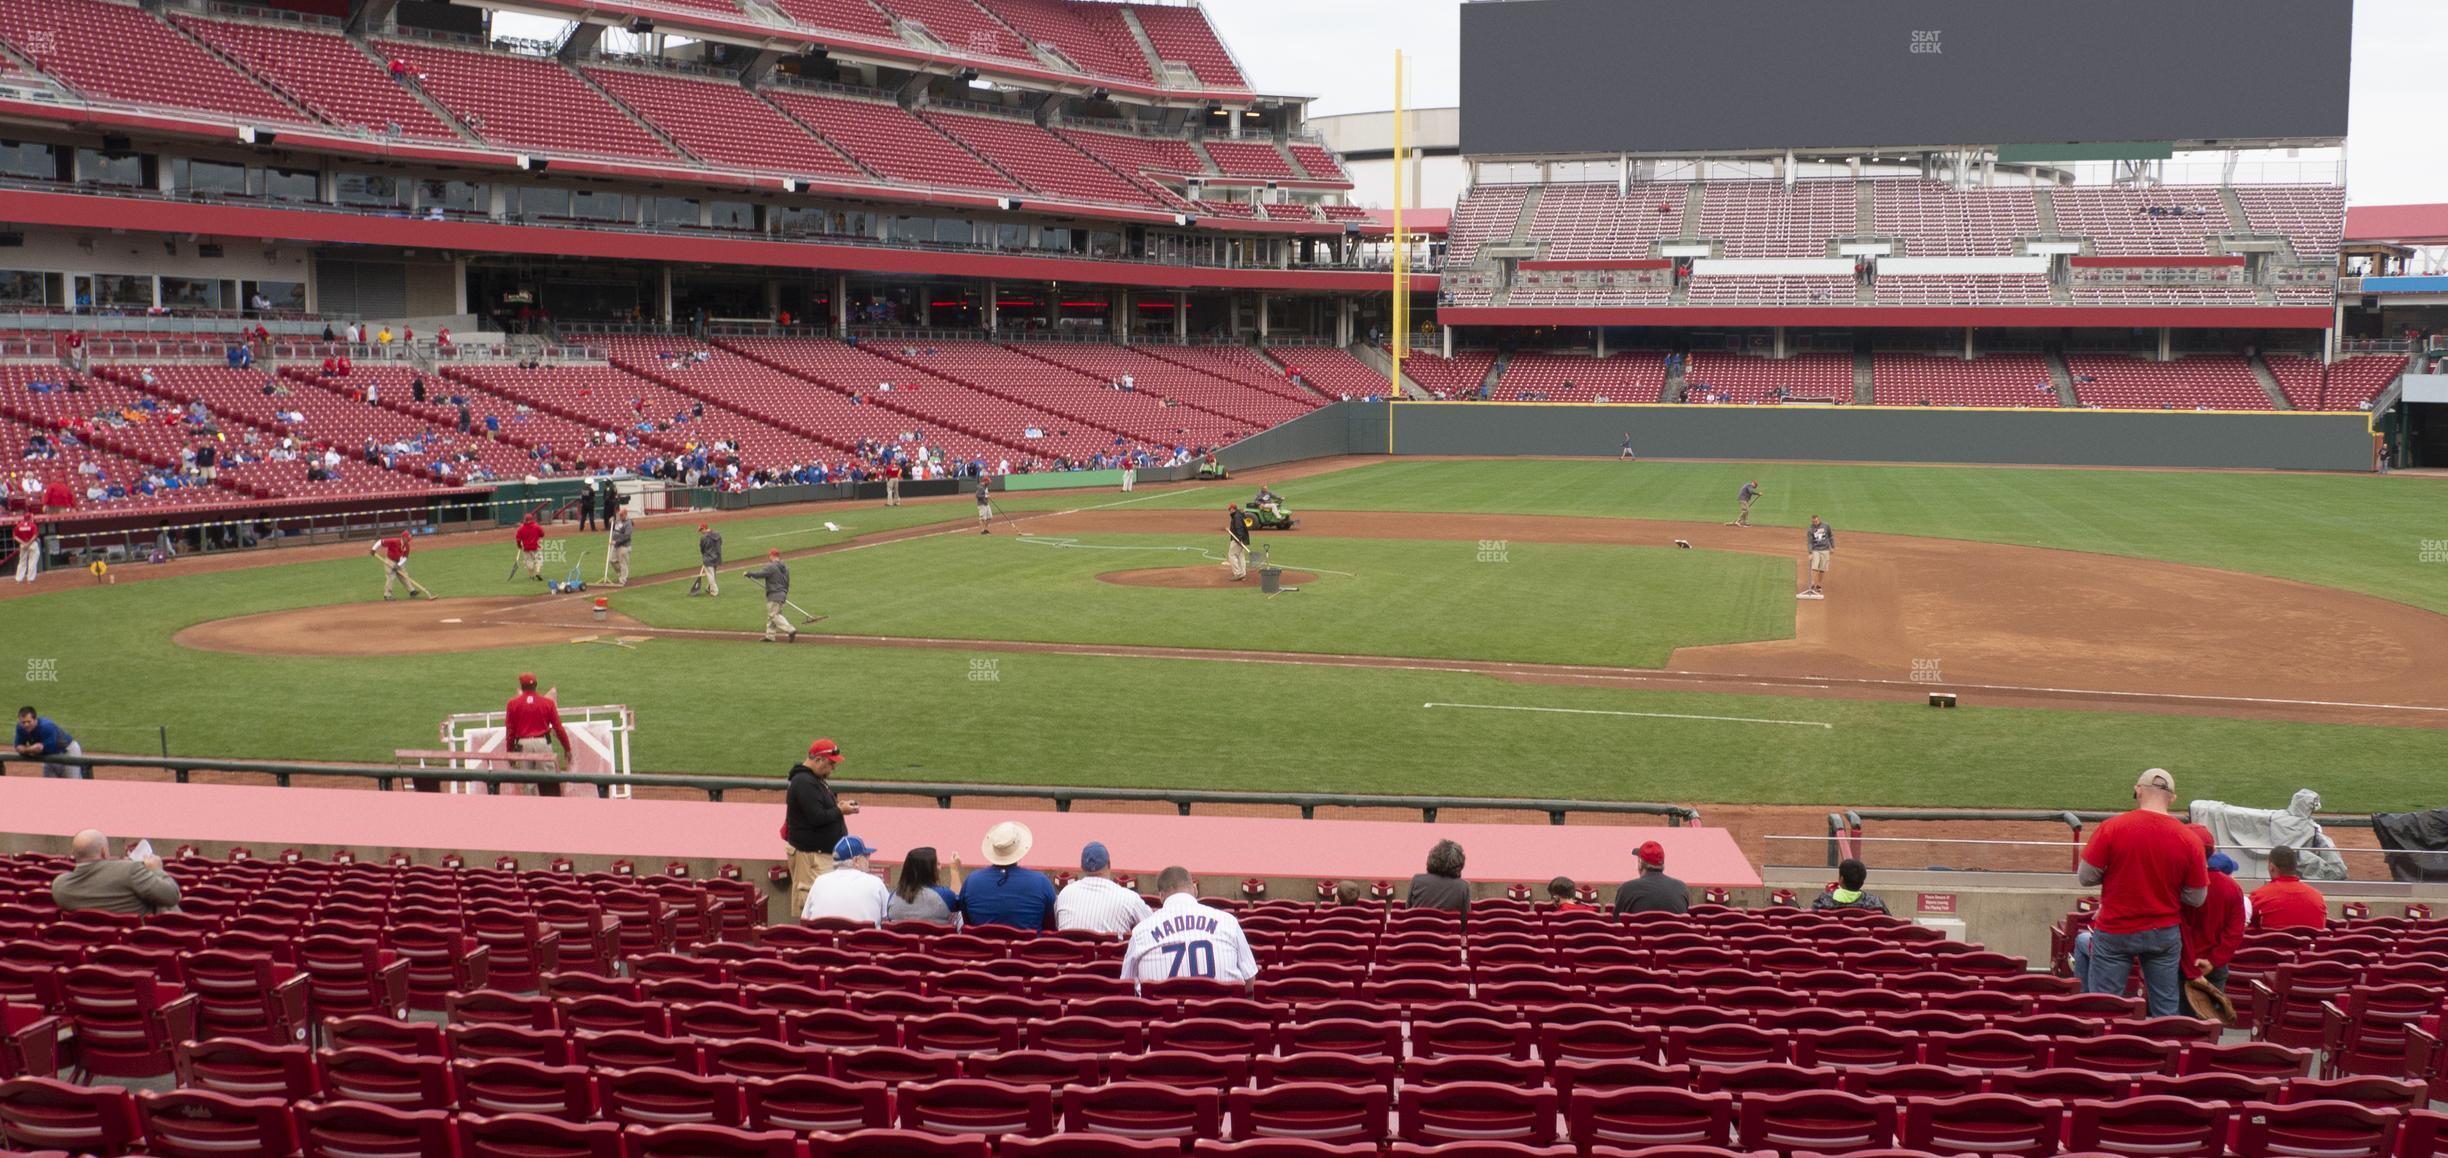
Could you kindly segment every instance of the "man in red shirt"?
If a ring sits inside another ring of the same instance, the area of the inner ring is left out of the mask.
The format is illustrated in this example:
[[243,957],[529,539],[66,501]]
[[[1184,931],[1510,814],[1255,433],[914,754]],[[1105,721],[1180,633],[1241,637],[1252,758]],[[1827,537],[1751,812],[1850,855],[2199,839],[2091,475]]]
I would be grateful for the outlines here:
[[2182,1013],[2181,990],[2184,910],[2202,905],[2208,894],[2208,872],[2200,842],[2171,813],[2176,794],[2171,773],[2153,767],[2139,777],[2133,789],[2137,807],[2100,825],[2083,849],[2078,877],[2082,886],[2102,889],[2101,904],[2094,918],[2085,992],[2121,994],[2136,963],[2143,969],[2148,1016],[2173,1016]]
[[[510,750],[517,752],[552,753],[555,738],[560,744],[560,755],[554,770],[566,772],[569,768],[571,744],[558,712],[555,696],[557,689],[541,694],[536,691],[538,680],[534,673],[523,673],[518,677],[519,693],[508,701],[505,711],[505,732]],[[542,784],[537,786],[537,794],[543,796],[561,796],[561,784]]]
[[21,515],[14,525],[12,536],[18,552],[13,580],[20,583],[33,583],[38,576],[41,548],[39,543],[40,531],[34,516],[30,512]]
[[43,505],[47,514],[70,510],[75,505],[75,492],[64,479],[54,478],[45,485]]
[[2213,987],[2224,990],[2228,964],[2241,945],[2246,923],[2246,907],[2242,890],[2232,877],[2235,861],[2218,851],[2214,833],[2205,825],[2192,824],[2185,827],[2200,843],[2208,869],[2206,901],[2201,906],[2186,910],[2183,925],[2185,977],[2207,979]]
[[2328,909],[2325,897],[2314,888],[2302,882],[2299,876],[2299,854],[2294,847],[2281,846],[2272,849],[2269,856],[2271,881],[2251,894],[2251,926],[2256,929],[2321,931],[2326,928]]
[[369,548],[369,555],[383,560],[386,568],[383,599],[387,601],[394,599],[393,590],[395,581],[405,584],[410,599],[421,593],[430,600],[436,597],[410,576],[406,567],[411,544],[405,532],[398,535],[380,539]]
[[540,549],[544,536],[535,513],[531,511],[525,515],[514,536],[519,554],[519,563],[529,570],[532,578],[542,581]]

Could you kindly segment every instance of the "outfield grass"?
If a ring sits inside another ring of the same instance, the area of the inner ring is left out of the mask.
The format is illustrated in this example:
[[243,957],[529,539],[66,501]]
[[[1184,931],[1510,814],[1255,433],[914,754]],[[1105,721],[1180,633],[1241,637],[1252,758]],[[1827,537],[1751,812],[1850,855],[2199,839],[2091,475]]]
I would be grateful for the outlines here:
[[[1100,573],[1157,568],[1218,568],[1213,539],[1116,534],[1059,540],[953,534],[803,560],[793,565],[794,601],[830,616],[817,630],[835,634],[1098,643],[1662,667],[1675,647],[1793,637],[1792,566],[1786,560],[1721,552],[1517,542],[1484,557],[1474,543],[1303,538],[1274,540],[1275,563],[1319,573],[1298,592],[1261,603],[1215,591],[1123,586],[1097,579]],[[688,597],[685,584],[665,584],[620,595],[620,610],[655,626],[750,630],[762,625],[763,609],[754,582],[728,579],[720,600]]]
[[[2310,784],[2338,811],[2431,807],[2448,731],[1969,707],[1945,714],[1905,704],[1531,685],[1465,674],[669,639],[371,659],[253,657],[189,651],[169,641],[181,626],[227,616],[372,598],[380,567],[355,558],[93,587],[80,576],[47,577],[43,594],[0,603],[0,668],[56,659],[56,682],[27,682],[23,694],[97,750],[148,751],[158,723],[181,754],[386,761],[392,748],[427,743],[440,717],[500,704],[516,671],[536,669],[572,703],[625,702],[639,710],[639,768],[778,776],[812,735],[830,734],[857,754],[847,772],[859,778],[1665,799],[1703,803],[2116,807],[2133,769],[2158,764],[2188,775],[2189,791],[2273,806]],[[1621,583],[1654,567],[1698,567],[1739,586],[1741,557],[1513,544],[1510,567],[1410,553],[1472,551],[1472,545],[1276,537],[1280,562],[1358,572],[1265,607],[1306,621],[1216,614],[1211,592],[1142,591],[1095,583],[1091,553],[957,534],[798,562],[793,569],[821,609],[829,586],[861,591],[826,629],[991,616],[980,636],[1050,616],[1068,632],[1147,643],[1195,634],[1202,645],[1340,648],[1359,641],[1420,655],[1436,649],[1653,647],[1662,638],[1586,596],[1570,617],[1527,607],[1526,587]],[[1850,495],[1817,507],[1844,527],[2011,540],[2106,535],[2090,548],[2178,558],[2210,519],[2255,544],[2290,528],[2303,545],[2234,552],[2239,568],[2356,571],[2332,555],[2366,539],[2410,535],[2429,514],[2401,506],[2420,483],[2240,475],[1777,467],[1758,471],[1771,494],[1755,518],[1800,521],[1812,509],[1793,492]],[[1295,507],[1524,511],[1724,520],[1743,469],[1694,464],[1392,463],[1285,485]],[[879,509],[806,508],[723,526],[734,562],[934,521],[967,522],[969,503]],[[442,538],[414,556],[419,577],[449,596],[533,592],[532,581],[505,581],[506,533],[475,543]],[[752,589],[687,601],[680,583],[618,593],[617,605],[653,617],[754,615]],[[632,562],[640,575],[694,567],[693,524],[641,531]],[[1422,708],[1432,702],[1813,721],[1833,728],[1707,720]],[[1059,509],[1118,501],[1094,496],[1021,495],[1003,509]],[[1759,630],[1755,613],[1738,605],[1681,623]],[[2408,567],[2371,567],[2363,584],[2420,577]],[[1209,503],[1213,496],[1166,493],[1133,505]],[[1781,581],[1768,618],[1791,623]]]
[[[1505,513],[1725,522],[1734,518],[1741,483],[1756,478],[1764,492],[1753,508],[1752,523],[1799,528],[1817,513],[1838,529],[2017,544],[2155,559],[2264,574],[2375,595],[2448,613],[2448,565],[2421,562],[2423,540],[2448,540],[2448,491],[2426,480],[2359,476],[2265,473],[1543,460],[1445,461],[1399,459],[1285,483],[1279,489],[1294,510]],[[1148,505],[1190,507],[1208,499],[1169,495]]]

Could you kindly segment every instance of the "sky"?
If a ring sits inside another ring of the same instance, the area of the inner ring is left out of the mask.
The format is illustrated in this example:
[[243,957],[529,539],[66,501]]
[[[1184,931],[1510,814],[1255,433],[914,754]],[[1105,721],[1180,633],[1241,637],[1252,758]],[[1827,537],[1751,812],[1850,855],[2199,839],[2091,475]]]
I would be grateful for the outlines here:
[[[1409,105],[1425,108],[1459,103],[1461,0],[1289,0],[1298,13],[1296,22],[1286,0],[1203,0],[1211,16],[1260,92],[1316,97],[1312,115],[1384,110],[1393,104],[1393,54],[1398,48],[1408,54]],[[2448,201],[2448,121],[2448,66],[2448,3],[2443,0],[2357,0],[2347,181],[2350,200],[2358,205]],[[507,17],[499,26],[520,35],[550,36],[550,23]]]

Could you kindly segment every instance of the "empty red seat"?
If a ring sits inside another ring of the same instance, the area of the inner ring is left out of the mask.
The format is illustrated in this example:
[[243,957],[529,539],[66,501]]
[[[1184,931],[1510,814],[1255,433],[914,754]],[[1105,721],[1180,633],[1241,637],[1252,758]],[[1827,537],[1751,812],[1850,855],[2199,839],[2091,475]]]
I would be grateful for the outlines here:
[[1572,1142],[1585,1148],[1600,1146],[1634,1147],[1664,1144],[1728,1145],[1732,1141],[1734,1100],[1727,1094],[1700,1094],[1673,1088],[1634,1087],[1613,1089],[1576,1089],[1566,1106],[1567,1131]]
[[910,1130],[870,1130],[844,1134],[819,1133],[808,1139],[810,1158],[988,1158],[990,1141],[982,1135],[945,1136]]
[[1038,1135],[1053,1131],[1054,1113],[1052,1098],[1048,1089],[964,1079],[906,1085],[895,1091],[896,1124],[902,1128],[941,1134],[976,1134],[995,1137],[1007,1134]]
[[457,1145],[450,1114],[440,1109],[404,1110],[352,1101],[299,1103],[293,1111],[303,1158],[423,1158],[454,1153]]
[[1401,1139],[1410,1142],[1498,1141],[1545,1146],[1556,1137],[1557,1097],[1552,1088],[1523,1089],[1513,1085],[1492,1082],[1462,1081],[1436,1085],[1406,1086],[1400,1095],[1398,1132]]
[[1902,1111],[1900,1144],[1935,1153],[1997,1155],[2042,1158],[2058,1153],[2065,1115],[2061,1105],[2001,1094],[1973,1094],[1965,1096],[1910,1101]]
[[745,1081],[742,1086],[746,1114],[751,1128],[844,1134],[855,1131],[887,1129],[892,1123],[889,1089],[879,1083],[843,1081],[824,1076],[802,1075]]
[[266,1097],[299,1100],[315,1097],[319,1091],[313,1056],[304,1045],[270,1045],[239,1038],[219,1038],[179,1043],[174,1058],[179,1085],[242,1098]]
[[598,1105],[590,1071],[576,1066],[548,1066],[518,1059],[503,1058],[472,1062],[454,1061],[453,1074],[462,1112],[470,1114],[544,1116],[571,1122],[587,1122],[597,1117]]
[[173,1069],[175,1044],[196,1036],[197,1000],[174,985],[163,984],[146,974],[97,966],[79,966],[59,975],[62,1010],[75,1035],[77,1068],[94,1076],[141,1078],[169,1074]]
[[298,1147],[288,1100],[281,1098],[235,1098],[205,1090],[144,1091],[136,1098],[149,1152],[167,1158],[218,1158],[231,1154],[286,1155]]
[[622,1158],[622,1127],[609,1121],[580,1123],[531,1114],[509,1113],[491,1117],[462,1116],[456,1120],[458,1145],[462,1158],[535,1158],[541,1154],[558,1158]]
[[310,1006],[316,1019],[376,1014],[405,1019],[407,1012],[407,962],[374,941],[330,936],[310,936],[296,943],[298,969],[307,977]]
[[1897,1113],[1894,1101],[1825,1090],[1779,1094],[1751,1094],[1738,1101],[1738,1137],[1744,1146],[1781,1152],[1805,1150],[1825,1154],[1842,1154],[1887,1147],[1894,1141]]
[[2395,1110],[2379,1110],[2340,1101],[2308,1101],[2285,1105],[2249,1104],[2238,1108],[2233,1153],[2242,1158],[2300,1158],[2309,1154],[2323,1158],[2388,1158],[2403,1112]]
[[1386,1139],[1390,1097],[1382,1089],[1319,1083],[1289,1083],[1256,1090],[1236,1089],[1229,1092],[1227,1102],[1232,1136],[1236,1139],[1297,1139],[1322,1142],[1380,1144]]
[[1061,1107],[1064,1131],[1147,1139],[1182,1139],[1215,1138],[1221,1135],[1222,1096],[1218,1091],[1130,1081],[1118,1081],[1099,1086],[1063,1088]]
[[298,968],[263,955],[204,949],[179,955],[177,971],[186,991],[197,997],[197,1032],[208,1037],[240,1038],[269,1044],[282,1044],[305,1041],[309,1026],[308,978],[300,974]]
[[82,1087],[44,1077],[23,1077],[0,1082],[0,1143],[27,1149],[106,1154],[123,1154],[142,1134],[135,1101],[129,1090],[116,1086]]
[[2066,1142],[2070,1150],[2129,1155],[2217,1154],[2225,1147],[2232,1110],[2223,1104],[2194,1102],[2172,1097],[2136,1097],[2117,1102],[2079,1100],[2072,1103]]

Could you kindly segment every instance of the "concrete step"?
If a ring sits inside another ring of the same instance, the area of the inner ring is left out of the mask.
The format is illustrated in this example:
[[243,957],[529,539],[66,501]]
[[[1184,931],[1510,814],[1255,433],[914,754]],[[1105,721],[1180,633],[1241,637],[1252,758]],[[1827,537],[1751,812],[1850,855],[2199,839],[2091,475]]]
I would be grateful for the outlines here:
[[1872,352],[1866,349],[1857,349],[1853,354],[1854,402],[1859,405],[1871,405],[1874,401],[1874,358]]
[[2070,407],[2078,406],[2078,402],[2070,369],[2060,347],[2051,346],[2043,353],[2051,380],[2058,393],[2061,406]]
[[2274,408],[2282,410],[2291,409],[2284,395],[2282,388],[2259,350],[2255,349],[2247,355],[2248,367],[2271,400]]

